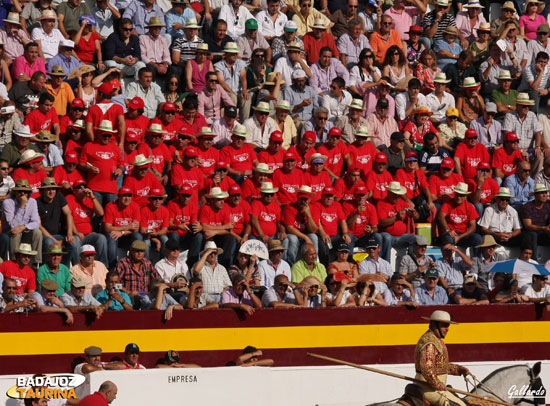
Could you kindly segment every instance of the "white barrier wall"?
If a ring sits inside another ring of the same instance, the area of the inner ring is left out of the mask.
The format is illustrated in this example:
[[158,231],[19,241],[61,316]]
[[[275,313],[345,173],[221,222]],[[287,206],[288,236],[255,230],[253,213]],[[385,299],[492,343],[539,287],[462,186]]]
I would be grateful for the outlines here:
[[[401,395],[407,382],[401,380],[347,367],[337,366],[326,367],[290,367],[286,368],[230,367],[192,369],[164,369],[121,371],[103,371],[92,373],[90,377],[90,385],[93,393],[104,380],[111,380],[118,385],[118,396],[112,406],[145,405],[180,406],[184,403],[188,405],[229,406],[331,406],[342,405],[353,406],[394,399]],[[482,363],[464,363],[480,380],[497,368],[514,364],[525,364],[525,362],[486,362]],[[7,398],[6,391],[15,384],[15,376],[0,376],[0,406],[20,406],[18,401]],[[409,364],[397,365],[373,365],[373,367],[408,376],[414,376],[414,366]],[[548,390],[550,387],[550,361],[543,361],[541,376]],[[449,382],[455,388],[466,390],[464,380],[460,377],[450,377]]]

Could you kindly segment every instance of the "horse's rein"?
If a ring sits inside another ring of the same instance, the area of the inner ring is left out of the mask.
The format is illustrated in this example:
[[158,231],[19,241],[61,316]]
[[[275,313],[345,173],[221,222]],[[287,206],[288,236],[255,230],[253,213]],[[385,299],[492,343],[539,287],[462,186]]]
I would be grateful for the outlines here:
[[469,375],[471,376],[471,381],[467,374],[464,378],[466,385],[467,391],[470,391],[469,387],[469,383],[473,387],[472,390],[475,391],[477,387],[478,387],[484,390],[495,397],[498,401],[506,402],[505,400],[501,398],[497,395],[489,388],[480,381],[478,379],[476,376],[470,373]]

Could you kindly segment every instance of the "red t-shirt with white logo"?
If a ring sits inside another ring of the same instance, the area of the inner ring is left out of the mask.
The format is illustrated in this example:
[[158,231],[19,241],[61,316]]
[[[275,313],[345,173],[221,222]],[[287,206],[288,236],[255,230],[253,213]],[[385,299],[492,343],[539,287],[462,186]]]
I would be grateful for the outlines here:
[[213,226],[219,226],[227,224],[230,222],[230,210],[228,205],[224,203],[224,206],[218,212],[214,211],[210,205],[205,205],[201,206],[199,213],[199,222]]
[[250,218],[251,208],[250,204],[241,198],[241,202],[235,207],[229,204],[227,206],[230,212],[230,220],[233,221],[234,225],[233,231],[237,234],[241,234],[244,230],[246,224],[250,222]]
[[448,178],[443,178],[440,173],[431,175],[428,182],[430,188],[430,192],[435,195],[440,199],[445,195],[450,197],[454,197],[454,193],[453,186],[455,186],[459,183],[464,181],[463,177],[459,174],[453,172]]
[[[257,216],[259,225],[262,229],[263,233],[270,237],[274,237],[277,232],[277,222],[279,222],[281,218],[281,207],[274,201],[269,204],[270,205],[266,205],[260,200],[255,200],[251,205],[251,215]],[[253,227],[252,231],[254,235],[259,235],[257,231]]]
[[249,201],[247,202],[251,202],[254,200],[261,198],[261,194],[260,189],[261,189],[261,185],[256,186],[252,178],[248,178],[243,181],[241,185],[242,195],[242,199]]
[[15,280],[17,287],[16,294],[22,294],[26,291],[31,290],[37,290],[36,281],[36,276],[34,271],[27,264],[22,268],[19,267],[15,261],[12,260],[3,262],[0,266],[0,273],[3,273],[4,279],[11,278]]
[[59,122],[58,116],[54,107],[52,107],[48,113],[44,114],[38,109],[34,110],[26,116],[24,121],[24,125],[28,125],[32,134],[37,133],[42,130],[52,130],[53,125]]
[[327,160],[324,165],[333,173],[337,176],[341,176],[344,162],[344,157],[349,154],[348,148],[344,142],[340,141],[336,146],[332,148],[326,143],[322,145],[318,148],[318,152],[322,154],[327,156]]
[[344,178],[340,178],[335,181],[334,187],[336,192],[336,197],[340,199],[343,202],[348,201],[352,201],[354,198],[354,192],[356,187],[361,186],[365,186],[364,182],[360,179],[357,184],[352,185],[348,185]]
[[91,190],[100,192],[113,193],[117,193],[117,180],[113,173],[118,166],[123,165],[123,161],[120,149],[117,145],[110,143],[106,145],[94,142],[87,142],[80,157],[80,163],[84,164],[89,163],[99,169],[99,173],[88,172],[88,185]]
[[[348,225],[348,231],[357,237],[362,237],[365,233],[365,227],[369,225],[372,226],[378,226],[378,217],[376,209],[370,202],[366,202],[366,208],[358,214],[357,218],[354,224],[350,228]],[[357,212],[357,205],[353,202],[347,202],[343,204],[344,216],[345,214],[346,219],[350,217]]]
[[[117,116],[124,116],[124,112],[122,106],[118,104],[112,102],[108,100],[104,100],[93,105],[88,109],[88,113],[85,122],[88,123],[92,123],[93,127],[98,127],[103,120],[108,120],[112,122],[113,128],[117,128]],[[119,137],[118,132],[115,136]]]
[[27,179],[32,190],[31,197],[36,199],[40,196],[40,192],[39,188],[41,185],[44,178],[48,176],[44,170],[45,169],[41,169],[33,174],[29,173],[27,169],[23,168],[17,168],[13,173],[12,177],[15,183],[19,179]]
[[442,204],[440,211],[445,215],[445,219],[450,229],[457,233],[461,234],[467,231],[470,222],[477,220],[479,216],[473,205],[467,201],[459,205],[453,200]]
[[304,171],[304,172],[308,170],[309,168],[309,164],[307,163],[307,159],[312,155],[317,152],[315,148],[313,147],[308,151],[305,153],[300,153],[299,148],[293,145],[288,148],[287,152],[292,152],[297,158],[297,167]]
[[290,173],[286,169],[282,168],[277,170],[273,173],[273,186],[280,188],[277,194],[280,204],[289,204],[297,201],[297,193],[301,186],[304,185],[304,174],[300,169],[296,168]]
[[138,178],[132,175],[125,178],[123,186],[130,188],[132,192],[132,201],[140,207],[144,207],[148,205],[149,201],[148,197],[152,189],[162,189],[163,187],[154,174],[148,171],[147,173],[142,179],[138,179]]
[[483,144],[477,143],[474,148],[470,148],[463,142],[456,147],[455,158],[459,159],[461,164],[462,174],[465,179],[470,179],[476,177],[477,173],[477,168],[480,163],[490,163],[490,156],[486,148]]
[[308,171],[304,173],[303,185],[309,185],[312,189],[315,194],[310,198],[312,202],[318,201],[321,197],[321,193],[324,188],[328,186],[332,186],[332,180],[328,172],[324,171],[320,172],[320,174],[316,175],[312,174],[312,172]]
[[92,200],[86,196],[82,202],[77,201],[74,195],[67,195],[66,198],[69,207],[72,213],[73,218],[75,226],[78,232],[86,235],[92,232],[92,226],[91,222],[94,212],[94,208]]
[[283,167],[283,161],[284,155],[287,151],[285,149],[281,148],[278,153],[274,154],[271,153],[266,150],[262,150],[258,155],[258,160],[260,163],[264,163],[268,164],[270,170],[275,170]]
[[410,200],[418,196],[422,190],[429,187],[426,177],[423,171],[418,169],[414,170],[413,172],[409,172],[404,169],[398,169],[396,173],[395,178],[403,186],[407,189],[407,196]]
[[228,192],[230,187],[237,185],[237,183],[231,177],[226,175],[223,180],[222,179],[219,183],[215,184],[213,178],[216,175],[211,175],[205,182],[205,190],[209,192],[212,187],[220,187],[222,191]]
[[[182,224],[185,224],[189,226],[194,223],[197,222],[198,218],[199,209],[197,204],[191,201],[190,203],[185,206],[183,206],[175,200],[171,200],[167,205],[167,208],[169,212],[169,216],[172,221],[172,226],[178,226]],[[182,230],[171,230],[178,234],[178,235],[182,236],[188,233],[188,231]]]
[[111,225],[117,227],[122,227],[131,225],[135,221],[141,221],[140,207],[132,201],[128,206],[123,207],[122,205],[119,206],[116,201],[114,201],[107,204],[105,208],[105,212],[103,222]]
[[372,170],[373,160],[377,152],[378,152],[374,146],[371,142],[366,142],[363,146],[359,147],[354,144],[350,144],[348,147],[352,161],[352,167],[358,167],[362,172],[362,176],[364,180]]
[[154,117],[150,122],[150,124],[160,124],[166,132],[163,136],[163,141],[167,143],[172,142],[176,139],[178,133],[183,126],[183,122],[177,118],[175,118],[169,123],[164,123],[160,117]]
[[316,203],[311,205],[311,213],[312,217],[316,224],[321,224],[325,233],[331,237],[336,236],[339,230],[339,222],[346,219],[344,212],[341,205],[337,202],[333,202],[328,208],[320,202]]
[[71,189],[76,180],[84,180],[84,178],[80,171],[77,169],[70,173],[64,168],[65,167],[61,165],[54,168],[52,175],[56,181],[57,185],[61,186],[65,181],[71,185]]
[[197,167],[193,167],[188,170],[186,170],[182,165],[178,164],[173,166],[171,176],[171,183],[173,186],[178,185],[187,185],[192,188],[193,192],[192,201],[198,203],[199,192],[203,190],[205,186],[205,178],[203,172]]
[[163,174],[164,168],[167,162],[172,161],[172,156],[166,144],[162,143],[152,148],[146,143],[139,144],[138,150],[139,154],[142,154],[146,157],[151,157],[153,161],[152,167],[160,173]]
[[[483,184],[480,191],[480,203],[484,204],[488,204],[492,203],[493,197],[498,194],[499,188],[497,181],[492,178],[487,178]],[[471,179],[466,182],[469,190],[472,194],[476,192],[477,188],[477,184],[474,179]]]
[[[379,201],[377,204],[377,209],[378,219],[380,220],[396,216],[398,212],[409,208],[409,206],[406,202],[401,199],[399,199],[396,204],[392,204],[386,200]],[[397,237],[402,235],[406,233],[407,227],[405,223],[401,220],[396,220],[392,225],[385,227],[380,227],[380,231],[387,232],[393,236]]]
[[137,142],[141,142],[146,133],[147,128],[148,128],[150,123],[148,118],[144,115],[140,115],[134,119],[130,119],[126,114],[125,120],[126,124],[126,138],[129,135],[134,135],[138,137]]
[[197,149],[199,158],[203,161],[199,168],[203,173],[207,176],[213,175],[215,171],[215,166],[218,161],[220,161],[220,154],[219,150],[213,147],[204,150],[199,147]]
[[299,230],[299,231],[303,233],[307,233],[306,224],[306,218],[304,214],[299,210],[296,203],[288,204],[284,209],[282,213],[282,220],[283,224],[292,226]]
[[141,209],[141,221],[140,223],[141,227],[146,228],[148,232],[157,232],[164,228],[169,226],[169,212],[167,208],[161,205],[158,210],[152,211],[150,206],[146,206]]
[[257,156],[251,144],[246,143],[239,149],[235,149],[231,144],[226,146],[221,149],[220,154],[220,160],[228,164],[231,169],[241,172],[253,169],[253,161],[257,160]]
[[382,200],[386,198],[387,194],[387,188],[392,181],[394,180],[392,175],[386,170],[380,174],[376,173],[375,171],[371,171],[367,177],[366,181],[366,185],[368,190],[373,192],[372,199],[375,200]]
[[520,149],[515,150],[512,154],[508,154],[504,148],[500,148],[495,150],[493,154],[492,165],[493,168],[502,170],[505,176],[509,176],[515,173],[517,168],[517,163],[523,159],[522,153]]

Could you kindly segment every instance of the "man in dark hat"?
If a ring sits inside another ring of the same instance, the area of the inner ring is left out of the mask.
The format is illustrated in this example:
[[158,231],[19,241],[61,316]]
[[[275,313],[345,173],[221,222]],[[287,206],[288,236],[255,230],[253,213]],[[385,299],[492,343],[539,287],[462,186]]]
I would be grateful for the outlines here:
[[40,291],[34,292],[29,298],[36,300],[40,312],[50,312],[63,313],[66,317],[66,324],[71,325],[74,321],[71,311],[66,308],[61,300],[57,297],[56,292],[59,288],[59,286],[55,281],[48,279],[42,280]]
[[168,350],[162,359],[157,362],[154,368],[200,368],[200,366],[196,364],[191,364],[179,362],[182,361],[178,352],[174,350]]

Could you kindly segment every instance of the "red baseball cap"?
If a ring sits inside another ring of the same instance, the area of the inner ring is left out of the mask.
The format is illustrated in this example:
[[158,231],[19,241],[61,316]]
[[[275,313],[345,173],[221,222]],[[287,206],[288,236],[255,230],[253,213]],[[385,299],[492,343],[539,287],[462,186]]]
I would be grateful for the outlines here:
[[135,96],[128,104],[128,107],[134,110],[144,109],[145,107],[144,100],[139,97]]
[[194,136],[194,133],[193,133],[191,128],[185,125],[179,129],[178,134],[183,135],[185,135],[191,138],[195,137]]
[[273,131],[270,136],[270,140],[278,142],[283,142],[283,135],[281,131],[275,130],[277,131]]
[[133,132],[131,133],[127,133],[125,137],[125,141],[128,142],[137,141],[139,140],[139,136],[135,133]]
[[231,195],[242,194],[241,187],[238,185],[234,185],[230,187],[228,192],[230,196]]
[[485,162],[482,162],[478,164],[478,169],[491,169],[491,167],[489,163]]
[[340,128],[336,127],[332,127],[329,131],[328,136],[337,136],[341,137],[342,135]]
[[72,152],[71,153],[67,153],[65,156],[65,162],[68,163],[78,163],[78,156],[76,153]]
[[516,141],[520,140],[519,139],[519,138],[515,132],[507,132],[504,139],[505,142]]
[[380,152],[375,155],[375,163],[388,163],[386,154]]
[[170,102],[165,102],[162,108],[162,111],[166,112],[167,111],[176,111],[176,107],[174,103]]
[[198,152],[196,148],[192,146],[188,146],[184,151],[183,155],[187,157],[196,157],[198,156]]
[[215,169],[226,169],[228,168],[228,164],[223,161],[218,161],[215,166]]
[[469,128],[471,129],[466,130],[465,134],[465,138],[473,138],[478,136],[478,135],[475,129]]
[[163,197],[164,195],[164,190],[159,188],[155,188],[151,190],[148,197]]
[[317,138],[316,133],[313,131],[307,131],[303,134],[302,138],[303,140],[307,140],[311,142],[315,143]]
[[113,88],[114,89],[120,89],[122,86],[119,80],[117,79],[113,79],[109,81],[109,82]]
[[80,98],[76,98],[72,101],[71,106],[73,108],[75,107],[80,108],[84,108],[85,106],[83,100]]
[[109,82],[105,82],[100,85],[98,91],[104,94],[110,95],[112,94],[114,90],[112,84],[109,83]]
[[369,192],[368,191],[366,187],[367,186],[358,185],[360,186],[356,186],[354,190],[354,194],[359,195],[365,195]]
[[74,182],[72,187],[74,188],[72,189],[75,189],[80,186],[83,185],[87,186],[86,180],[85,182],[83,179],[79,179]]
[[294,153],[292,152],[287,152],[284,154],[283,161],[292,160],[296,160],[296,157]]
[[328,186],[323,189],[322,194],[325,195],[329,194],[331,195],[335,195],[335,190],[332,186]]
[[447,157],[443,159],[441,165],[439,165],[443,168],[448,168],[453,169],[455,165],[453,159],[449,157]]
[[405,154],[405,161],[416,161],[418,160],[418,156],[417,156],[416,152],[412,151],[410,151]]
[[341,282],[345,280],[352,282],[353,282],[353,278],[352,278],[344,273],[345,272],[338,271],[333,274],[333,280],[337,282]]
[[180,194],[185,195],[191,195],[193,194],[193,190],[192,189],[188,184],[183,184],[185,185],[180,185],[179,190]]
[[132,190],[128,187],[121,187],[118,192],[118,195],[123,195],[130,194],[130,195],[132,194]]

